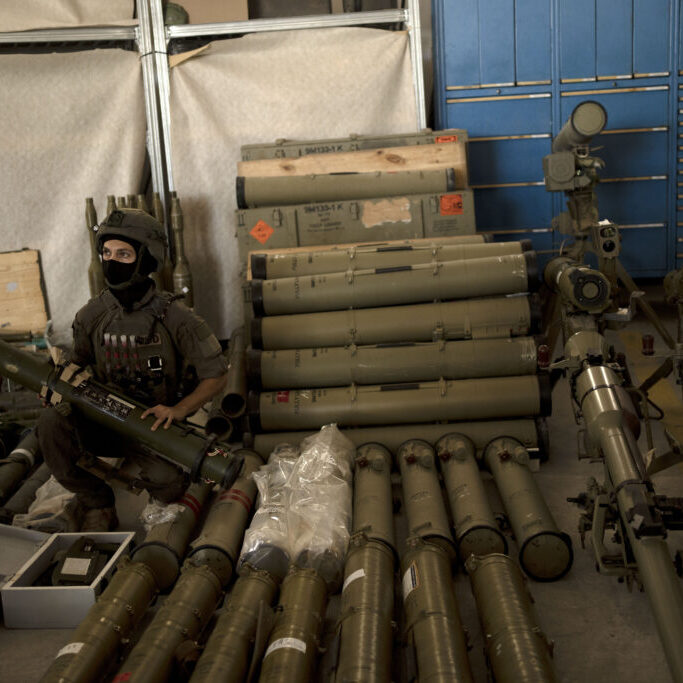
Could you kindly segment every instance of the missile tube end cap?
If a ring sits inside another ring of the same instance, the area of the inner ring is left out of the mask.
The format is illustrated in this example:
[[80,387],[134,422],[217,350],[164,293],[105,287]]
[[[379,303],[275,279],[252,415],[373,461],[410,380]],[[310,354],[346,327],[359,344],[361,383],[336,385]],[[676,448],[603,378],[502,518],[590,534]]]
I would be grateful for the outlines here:
[[481,524],[470,528],[460,538],[456,539],[457,554],[464,565],[471,555],[484,556],[492,553],[503,554],[507,555],[509,549],[507,540],[502,532],[498,529],[489,525]]
[[538,290],[540,284],[538,262],[536,251],[532,250],[522,252],[526,263],[528,290],[534,292]]
[[262,318],[252,318],[250,326],[250,332],[251,344],[253,348],[258,349],[263,349],[263,333],[262,325],[263,327],[263,322]]
[[258,253],[252,253],[250,258],[251,272],[252,278],[255,279],[263,280],[267,279],[267,258],[266,254]]
[[[533,250],[533,244],[531,239],[527,238],[520,240],[521,252],[525,252]],[[252,266],[252,273],[253,271],[253,264]]]
[[262,386],[262,367],[261,365],[262,351],[258,349],[249,348],[246,353],[246,361],[247,375],[251,386],[260,389]]
[[563,578],[569,571],[573,563],[573,551],[571,539],[568,534],[560,531],[552,531],[546,530],[533,535],[526,539],[519,550],[519,563],[526,574],[535,581],[542,582],[551,582]]
[[253,279],[251,282],[251,298],[254,315],[260,317],[265,315],[263,292],[263,280],[258,279]]

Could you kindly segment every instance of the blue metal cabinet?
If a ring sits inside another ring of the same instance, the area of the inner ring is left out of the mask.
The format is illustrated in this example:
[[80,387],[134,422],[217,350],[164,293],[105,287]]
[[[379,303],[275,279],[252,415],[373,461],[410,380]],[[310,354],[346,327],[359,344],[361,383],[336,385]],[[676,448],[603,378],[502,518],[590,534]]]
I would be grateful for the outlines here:
[[517,85],[545,85],[551,83],[551,4],[550,0],[518,0],[514,5],[515,39],[515,51],[514,60]]
[[632,0],[596,0],[595,6],[596,54],[596,77],[600,79],[629,76],[632,74],[633,56],[633,13]]
[[[448,97],[447,102],[447,122],[460,121],[459,127],[466,129],[469,137],[482,137],[524,135],[552,132],[551,93],[536,93],[532,94],[499,95],[474,97],[466,96]],[[455,127],[449,123],[446,127]]]
[[623,261],[635,276],[660,276],[683,263],[683,27],[680,20],[682,0],[433,0],[435,63],[435,106],[437,127],[461,127],[469,130],[470,181],[474,190],[478,229],[503,238],[531,237],[538,251],[552,253],[566,237],[549,231],[552,218],[564,209],[565,197],[556,193],[546,193],[542,181],[542,157],[549,152],[551,141],[577,104],[588,99],[600,102],[608,112],[608,128],[591,143],[606,164],[597,192],[601,215],[623,225]]

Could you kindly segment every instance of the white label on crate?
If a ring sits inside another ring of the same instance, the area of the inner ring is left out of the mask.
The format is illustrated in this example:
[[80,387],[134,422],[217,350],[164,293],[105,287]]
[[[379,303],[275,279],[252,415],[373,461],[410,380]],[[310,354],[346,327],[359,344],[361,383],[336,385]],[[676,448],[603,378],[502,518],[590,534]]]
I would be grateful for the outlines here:
[[402,581],[403,599],[407,599],[408,595],[419,585],[419,578],[416,565],[413,562],[404,573]]
[[365,573],[363,568],[357,570],[348,576],[344,581],[342,589],[342,593],[345,591],[349,584],[358,579],[365,577]]
[[305,654],[307,648],[305,642],[299,639],[286,637],[287,638],[282,638],[275,641],[269,646],[264,656],[264,658],[275,651],[284,648],[295,649]]
[[61,656],[69,654],[75,654],[79,653],[82,648],[84,644],[83,642],[73,642],[75,643],[70,643],[65,646],[57,653],[56,658],[58,658]]
[[66,558],[63,564],[62,571],[63,574],[86,576],[90,567],[92,559],[88,558]]

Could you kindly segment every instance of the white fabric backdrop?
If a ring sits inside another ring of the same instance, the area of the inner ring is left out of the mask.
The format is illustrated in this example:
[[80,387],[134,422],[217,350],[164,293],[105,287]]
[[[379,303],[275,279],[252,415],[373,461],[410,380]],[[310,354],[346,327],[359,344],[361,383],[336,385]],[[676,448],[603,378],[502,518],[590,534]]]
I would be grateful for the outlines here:
[[134,0],[0,0],[0,32],[21,31],[33,29],[122,24],[133,23]]
[[46,55],[0,55],[0,188],[0,251],[28,248],[40,249],[50,311],[58,341],[70,341],[70,328],[74,314],[89,298],[87,275],[90,252],[84,218],[85,196],[94,196],[100,221],[104,218],[107,193],[121,195],[139,192],[145,152],[145,118],[141,71],[137,53],[114,49]]
[[243,143],[273,142],[277,138],[307,139],[365,134],[386,134],[415,131],[416,119],[407,34],[362,28],[336,28],[249,35],[238,39],[214,42],[210,49],[176,66],[171,72],[171,96],[173,173],[185,216],[187,250],[194,278],[196,309],[224,339],[243,319],[234,223],[236,166]]

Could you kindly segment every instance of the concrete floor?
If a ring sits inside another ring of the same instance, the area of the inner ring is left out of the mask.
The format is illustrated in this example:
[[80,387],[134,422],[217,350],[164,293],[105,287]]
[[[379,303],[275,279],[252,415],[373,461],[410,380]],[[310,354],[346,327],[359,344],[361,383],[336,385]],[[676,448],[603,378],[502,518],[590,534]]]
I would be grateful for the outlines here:
[[[587,478],[593,476],[602,482],[602,466],[576,458],[576,426],[573,419],[567,382],[560,380],[553,393],[553,416],[548,420],[551,444],[550,459],[536,476],[560,528],[571,535],[574,547],[574,565],[566,577],[555,583],[528,582],[544,632],[554,643],[554,661],[559,680],[568,683],[591,681],[627,681],[631,683],[657,683],[671,680],[646,595],[637,591],[631,592],[614,578],[600,575],[596,572],[592,551],[581,549],[577,526],[579,511],[565,499],[584,490]],[[69,641],[71,630],[8,630],[2,626],[0,633],[0,683],[30,683],[38,681],[60,648]],[[468,631],[472,646],[470,657],[475,681],[487,681],[482,648],[482,639],[468,578],[461,572],[454,578],[463,624]],[[657,493],[683,496],[683,465],[654,476]],[[135,516],[145,502],[127,494],[119,495],[118,505],[122,529],[140,528]],[[683,532],[672,532],[669,537],[670,550],[683,549]],[[339,600],[332,599],[326,625],[332,629]],[[656,445],[667,451],[661,428],[655,424]],[[643,320],[637,319],[632,325],[638,332],[650,329]],[[650,290],[651,300],[661,299],[661,289]],[[656,352],[664,354],[664,346],[657,341]],[[618,336],[609,332],[612,342],[619,346]]]

